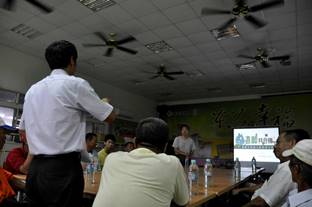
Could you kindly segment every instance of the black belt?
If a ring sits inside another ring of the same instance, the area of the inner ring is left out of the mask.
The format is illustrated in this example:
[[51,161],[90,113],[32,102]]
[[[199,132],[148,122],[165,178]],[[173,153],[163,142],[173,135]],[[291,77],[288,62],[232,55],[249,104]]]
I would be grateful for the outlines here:
[[80,159],[81,157],[81,153],[79,152],[68,152],[70,153],[58,154],[54,155],[50,155],[42,154],[34,155],[34,159],[60,159],[67,158]]

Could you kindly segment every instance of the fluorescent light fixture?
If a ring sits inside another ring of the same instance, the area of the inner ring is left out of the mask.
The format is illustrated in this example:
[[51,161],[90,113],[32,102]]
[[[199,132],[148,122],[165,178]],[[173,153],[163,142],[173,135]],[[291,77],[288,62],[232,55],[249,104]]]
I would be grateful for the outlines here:
[[112,6],[116,4],[116,2],[112,0],[78,0],[79,2],[85,6],[90,9],[94,12],[96,12],[108,7]]
[[237,65],[237,67],[241,70],[251,70],[256,68],[255,64],[240,64],[242,65]]
[[240,35],[235,25],[233,25],[229,27],[224,30],[220,30],[216,29],[211,30],[211,32],[216,39],[219,40],[231,38],[239,37]]
[[10,29],[13,32],[17,34],[27,38],[29,39],[33,39],[43,34],[39,31],[31,27],[24,24],[20,24]]
[[264,88],[265,86],[265,84],[263,83],[254,83],[256,84],[251,84],[249,85],[250,87],[255,89]]

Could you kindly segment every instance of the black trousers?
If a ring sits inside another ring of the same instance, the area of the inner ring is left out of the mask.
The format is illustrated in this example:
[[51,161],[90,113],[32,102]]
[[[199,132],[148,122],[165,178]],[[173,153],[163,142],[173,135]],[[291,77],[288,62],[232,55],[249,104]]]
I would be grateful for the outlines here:
[[30,207],[40,207],[44,206],[47,207],[79,207],[82,205],[82,201],[84,185],[83,173],[80,161],[80,153],[74,152],[66,154],[53,156],[41,155],[35,156],[30,166],[26,181],[26,193],[30,201]]

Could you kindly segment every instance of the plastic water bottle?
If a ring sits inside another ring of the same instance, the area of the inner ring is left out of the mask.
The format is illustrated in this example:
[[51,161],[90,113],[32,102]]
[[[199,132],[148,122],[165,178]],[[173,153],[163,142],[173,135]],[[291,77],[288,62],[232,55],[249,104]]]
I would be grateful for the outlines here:
[[197,195],[198,186],[199,174],[199,169],[196,163],[196,160],[191,160],[191,165],[189,167],[189,181],[190,189],[189,187],[190,191],[190,195]]
[[241,175],[241,166],[240,162],[238,158],[236,158],[234,168],[234,176],[236,181],[240,181]]
[[87,164],[87,171],[86,169],[87,173],[87,181],[92,183],[93,175],[93,170],[94,172],[93,167],[93,163],[91,162]]
[[253,174],[256,173],[256,161],[255,157],[253,157],[251,162],[252,168],[252,172]]
[[189,158],[187,157],[185,157],[184,163],[184,167],[186,174],[188,172],[189,168]]
[[204,184],[205,188],[208,188],[208,177],[211,176],[212,176],[212,165],[210,159],[206,159],[205,166],[204,164],[204,169],[205,185]]

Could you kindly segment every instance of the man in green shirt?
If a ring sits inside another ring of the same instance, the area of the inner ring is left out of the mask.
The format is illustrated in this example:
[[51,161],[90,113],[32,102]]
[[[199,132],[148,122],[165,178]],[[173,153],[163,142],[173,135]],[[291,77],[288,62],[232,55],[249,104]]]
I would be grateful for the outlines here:
[[104,148],[100,151],[98,153],[98,158],[99,164],[101,168],[102,169],[104,165],[105,160],[107,156],[112,150],[114,146],[116,139],[114,135],[110,134],[109,134],[105,136],[104,143],[105,144]]

